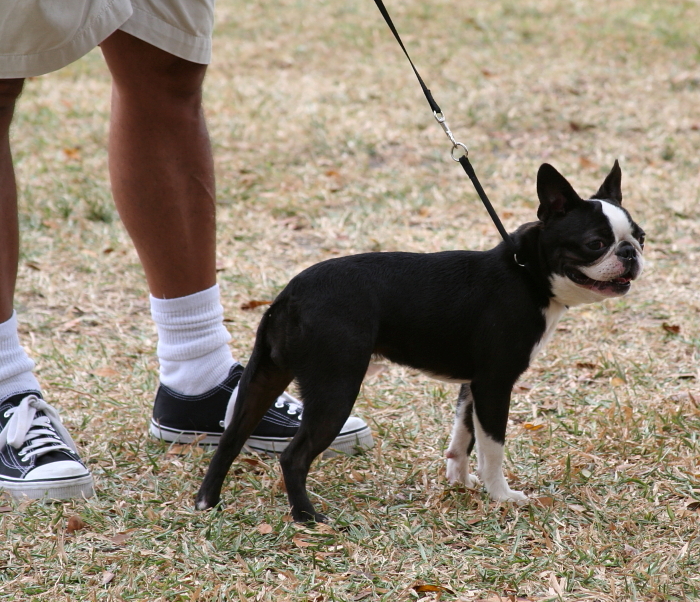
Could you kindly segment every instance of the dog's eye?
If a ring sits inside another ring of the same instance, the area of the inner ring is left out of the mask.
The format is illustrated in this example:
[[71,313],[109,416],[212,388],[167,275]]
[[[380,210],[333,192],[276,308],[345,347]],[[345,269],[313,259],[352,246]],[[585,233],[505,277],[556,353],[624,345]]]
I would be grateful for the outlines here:
[[639,243],[641,248],[644,249],[645,241],[645,236],[646,235],[642,234],[638,237],[638,241]]
[[601,240],[598,239],[590,242],[585,245],[591,250],[596,251],[603,249],[605,247],[605,243]]

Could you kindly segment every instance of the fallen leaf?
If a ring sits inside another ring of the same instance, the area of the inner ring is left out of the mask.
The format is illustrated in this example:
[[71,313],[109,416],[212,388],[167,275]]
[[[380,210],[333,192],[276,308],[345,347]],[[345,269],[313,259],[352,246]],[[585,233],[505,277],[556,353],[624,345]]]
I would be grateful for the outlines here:
[[103,586],[108,584],[114,579],[115,575],[115,573],[107,571],[106,571],[102,573],[101,582]]
[[673,334],[680,334],[681,329],[680,325],[674,325],[663,322],[662,327],[665,331],[670,333]]
[[524,423],[523,426],[526,430],[534,431],[538,431],[546,426],[544,424],[540,424]]
[[67,522],[66,531],[69,535],[76,531],[84,529],[86,525],[82,518],[77,515],[73,515],[69,517]]
[[547,496],[539,496],[541,497],[531,498],[533,503],[537,506],[544,507],[552,507],[555,501],[554,498]]
[[454,595],[454,592],[448,588],[439,585],[423,584],[418,585],[414,585],[412,589],[417,593],[440,592],[445,592]]
[[200,584],[196,590],[190,595],[189,602],[198,602],[199,600],[200,595],[203,588],[203,584]]
[[689,503],[686,507],[686,509],[693,511],[700,510],[700,502],[697,501]]
[[10,506],[0,506],[0,513],[10,512],[12,511],[12,507]]
[[640,552],[638,549],[631,546],[627,544],[623,544],[623,551],[624,555],[629,556],[636,556],[640,554]]
[[254,458],[239,458],[240,461],[254,468],[262,469],[263,470],[267,470],[268,466],[262,461],[258,459]]
[[31,269],[37,271],[41,271],[41,267],[39,263],[35,261],[34,261],[29,260],[25,262],[25,265]]
[[131,536],[131,530],[125,532],[119,533],[109,539],[116,545],[121,545],[125,543]]
[[622,386],[626,384],[624,379],[621,378],[616,376],[616,377],[611,378],[611,386],[616,387]]
[[173,456],[179,456],[184,455],[191,449],[191,445],[179,444],[172,444],[169,448],[165,454],[166,457]]
[[355,482],[356,482],[360,483],[365,481],[366,479],[366,475],[356,470],[352,469],[350,472],[350,478]]
[[299,547],[302,548],[310,547],[310,546],[314,545],[313,542],[310,542],[303,538],[302,534],[296,534],[292,539],[293,543]]
[[59,326],[58,330],[61,332],[66,332],[70,331],[77,332],[76,327],[80,325],[81,321],[81,318],[77,318],[66,322]]
[[68,148],[64,148],[63,151],[67,158],[72,159],[76,159],[80,157],[80,148],[81,147],[77,146],[76,147]]
[[260,523],[262,524],[258,525],[257,530],[260,534],[269,534],[273,532],[273,528],[270,524],[264,523]]
[[550,576],[549,584],[551,588],[559,598],[563,596],[566,585],[566,581],[567,583],[566,577],[562,577],[561,580],[557,580],[557,579],[554,573],[551,573]]
[[115,377],[119,376],[119,372],[114,369],[110,367],[105,366],[97,369],[93,371],[94,375],[102,377]]
[[251,310],[261,306],[270,305],[273,301],[265,300],[251,300],[239,306],[241,310]]

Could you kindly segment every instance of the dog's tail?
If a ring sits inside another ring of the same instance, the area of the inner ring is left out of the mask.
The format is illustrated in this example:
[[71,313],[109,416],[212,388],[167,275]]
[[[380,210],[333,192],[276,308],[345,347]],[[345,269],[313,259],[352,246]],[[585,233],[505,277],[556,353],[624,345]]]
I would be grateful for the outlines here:
[[[251,355],[240,380],[236,399],[227,410],[225,422],[226,428],[231,423],[241,419],[241,415],[236,413],[236,409],[252,403],[253,405],[264,404],[269,400],[269,405],[264,409],[263,415],[274,401],[284,390],[292,380],[292,375],[274,360],[271,338],[274,327],[270,323],[274,322],[273,313],[277,309],[273,304],[263,315],[257,330],[255,342]],[[249,402],[249,392],[252,386],[253,396]],[[273,391],[278,391],[276,395],[272,396]]]
[[253,350],[249,362],[244,371],[240,381],[235,402],[228,404],[233,407],[227,411],[226,427],[196,499],[196,505],[199,510],[211,507],[218,503],[224,479],[233,461],[240,452],[243,446],[274,402],[284,391],[292,379],[291,371],[278,366],[273,359],[269,333],[270,321],[273,317],[274,305],[265,312],[259,325]]

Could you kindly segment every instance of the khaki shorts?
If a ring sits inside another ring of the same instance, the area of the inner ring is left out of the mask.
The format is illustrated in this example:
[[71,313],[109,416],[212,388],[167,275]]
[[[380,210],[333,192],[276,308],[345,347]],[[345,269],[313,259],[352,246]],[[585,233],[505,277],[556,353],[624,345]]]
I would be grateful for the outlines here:
[[196,63],[209,64],[211,57],[211,40],[213,25],[214,0],[68,0],[4,0],[0,6],[0,79],[35,76],[59,69],[86,54],[116,30],[120,29],[174,55]]

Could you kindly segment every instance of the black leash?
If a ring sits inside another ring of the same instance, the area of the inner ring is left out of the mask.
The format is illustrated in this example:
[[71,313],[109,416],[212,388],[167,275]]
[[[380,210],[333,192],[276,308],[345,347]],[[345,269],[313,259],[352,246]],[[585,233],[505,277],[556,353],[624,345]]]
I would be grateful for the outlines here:
[[416,76],[436,119],[443,129],[453,145],[451,152],[451,156],[453,160],[460,163],[473,184],[486,209],[503,239],[510,249],[517,264],[524,267],[517,256],[517,248],[512,238],[505,229],[496,212],[482,187],[468,158],[468,149],[463,143],[457,142],[449,128],[444,115],[418,72],[403,43],[382,0],[375,0],[375,3],[409,62]]

